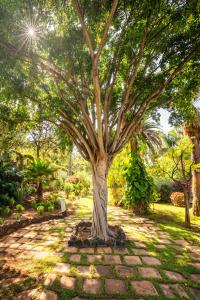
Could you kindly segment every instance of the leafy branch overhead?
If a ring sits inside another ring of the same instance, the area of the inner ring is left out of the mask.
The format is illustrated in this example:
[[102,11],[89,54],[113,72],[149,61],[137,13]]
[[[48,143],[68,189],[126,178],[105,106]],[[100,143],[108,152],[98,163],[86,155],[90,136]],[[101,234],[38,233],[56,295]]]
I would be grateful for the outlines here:
[[[193,72],[192,81],[197,73],[199,40],[197,19],[198,9],[196,1],[190,1],[186,3],[181,1],[155,1],[151,3],[147,1],[135,1],[134,5],[129,1],[84,1],[74,0],[66,2],[64,10],[62,1],[55,5],[51,3],[44,5],[43,10],[39,10],[37,2],[33,3],[34,11],[30,17],[35,20],[35,26],[38,31],[38,42],[32,44],[31,48],[21,44],[20,37],[20,26],[24,18],[17,2],[4,7],[2,18],[5,22],[0,38],[1,56],[7,53],[6,57],[7,61],[13,60],[12,54],[17,59],[15,67],[21,71],[18,77],[24,85],[20,93],[32,98],[40,99],[44,105],[53,106],[57,122],[67,133],[85,158],[94,162],[100,154],[108,153],[110,162],[116,153],[120,151],[130,138],[138,123],[146,112],[153,109],[157,106],[178,106],[173,98],[184,85],[185,79],[189,73]],[[16,25],[9,35],[6,34],[8,21]],[[52,30],[38,30],[51,26]],[[34,77],[30,79],[30,71]],[[6,72],[11,72],[8,66]],[[28,7],[24,6],[25,12]]]

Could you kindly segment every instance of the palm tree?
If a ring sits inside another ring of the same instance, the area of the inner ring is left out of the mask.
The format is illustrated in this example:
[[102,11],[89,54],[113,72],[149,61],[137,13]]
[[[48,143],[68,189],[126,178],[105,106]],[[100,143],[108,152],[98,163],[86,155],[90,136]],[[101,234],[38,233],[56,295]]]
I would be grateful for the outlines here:
[[[199,164],[200,162],[200,110],[196,110],[197,114],[197,118],[196,120],[185,125],[184,131],[189,137],[193,145],[192,156],[192,160],[194,164]],[[193,202],[192,207],[194,217],[195,216],[200,216],[200,172],[197,170],[193,170],[192,173],[192,186]]]
[[46,163],[39,160],[35,161],[32,161],[27,170],[26,173],[27,178],[28,178],[35,183],[36,183],[37,191],[36,190],[37,196],[39,201],[43,200],[43,182],[48,181],[46,180],[50,179],[55,171],[56,170],[52,168],[47,164]]
[[146,119],[143,119],[136,129],[135,134],[132,138],[130,142],[132,152],[136,151],[137,152],[139,147],[138,146],[138,140],[139,140],[145,143],[147,146],[151,155],[153,156],[156,152],[156,149],[160,148],[162,144],[162,140],[160,135],[159,126],[149,118],[144,118]]

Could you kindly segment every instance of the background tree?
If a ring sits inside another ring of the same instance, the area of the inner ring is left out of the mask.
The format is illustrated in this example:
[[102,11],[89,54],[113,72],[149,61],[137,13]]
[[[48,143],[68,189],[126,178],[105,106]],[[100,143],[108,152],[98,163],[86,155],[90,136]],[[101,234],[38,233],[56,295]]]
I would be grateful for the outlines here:
[[[187,125],[186,125],[184,129],[186,133],[190,138],[192,145],[193,143],[192,156],[192,160],[194,164],[200,164],[200,113],[198,110],[197,113],[197,119],[192,122],[191,122]],[[193,215],[198,216],[200,216],[200,172],[197,168],[192,171],[192,187],[193,207]]]
[[164,177],[173,181],[183,189],[185,205],[185,226],[190,228],[190,216],[189,212],[190,204],[190,193],[192,172],[192,168],[193,164],[190,158],[192,150],[192,146],[188,138],[184,138],[179,140],[175,146],[171,148],[168,148],[167,152],[166,152],[160,157],[156,160],[155,164],[151,166],[152,173],[158,176]]
[[[89,161],[92,169],[94,201],[92,237],[108,240],[111,233],[108,229],[107,218],[107,177],[109,168],[115,156],[130,140],[135,130],[146,112],[162,106],[175,105],[172,101],[182,88],[196,77],[198,65],[198,54],[199,38],[197,17],[198,13],[197,1],[151,1],[147,0],[143,1],[136,0],[133,5],[132,1],[85,1],[73,0],[66,3],[62,1],[55,2],[51,1],[40,3],[36,1],[31,1],[31,6],[25,1],[18,0],[14,2],[6,1],[1,2],[0,44],[1,48],[0,58],[3,63],[3,67],[1,72],[2,82],[8,78],[20,82],[17,92],[27,97],[39,99],[50,113],[50,119],[62,127],[85,159]],[[185,111],[190,106],[188,102]],[[191,84],[188,89],[193,89]]]

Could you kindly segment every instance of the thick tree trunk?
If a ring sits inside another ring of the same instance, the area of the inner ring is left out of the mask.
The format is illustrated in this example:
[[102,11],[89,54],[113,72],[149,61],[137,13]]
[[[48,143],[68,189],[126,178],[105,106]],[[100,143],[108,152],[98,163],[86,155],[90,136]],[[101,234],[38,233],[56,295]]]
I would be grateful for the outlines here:
[[92,229],[92,233],[91,231],[92,238],[99,238],[105,241],[109,239],[108,229],[107,216],[107,183],[108,165],[107,160],[106,158],[96,161],[98,162],[93,165],[93,175],[92,173],[93,181],[93,208]]
[[188,191],[184,191],[185,205],[185,225],[186,227],[190,227],[190,214],[189,210],[190,206],[189,199],[190,201],[190,196]]

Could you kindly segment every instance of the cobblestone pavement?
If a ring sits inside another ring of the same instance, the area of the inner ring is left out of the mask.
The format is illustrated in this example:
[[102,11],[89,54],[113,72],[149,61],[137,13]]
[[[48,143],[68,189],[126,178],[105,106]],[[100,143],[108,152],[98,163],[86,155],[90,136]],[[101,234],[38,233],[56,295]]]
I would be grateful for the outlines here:
[[84,299],[184,299],[200,299],[200,250],[198,245],[192,244],[183,238],[177,239],[167,232],[163,231],[154,221],[144,218],[135,217],[130,213],[120,208],[108,207],[109,221],[113,224],[120,224],[127,235],[127,244],[125,248],[101,248],[95,249],[91,248],[77,249],[66,245],[75,224],[82,219],[88,220],[91,207],[84,204],[84,199],[81,204],[74,215],[62,220],[55,220],[29,226],[5,237],[0,240],[0,262],[1,266],[0,281],[1,299],[27,300],[34,299],[46,300],[67,299],[79,300]]

